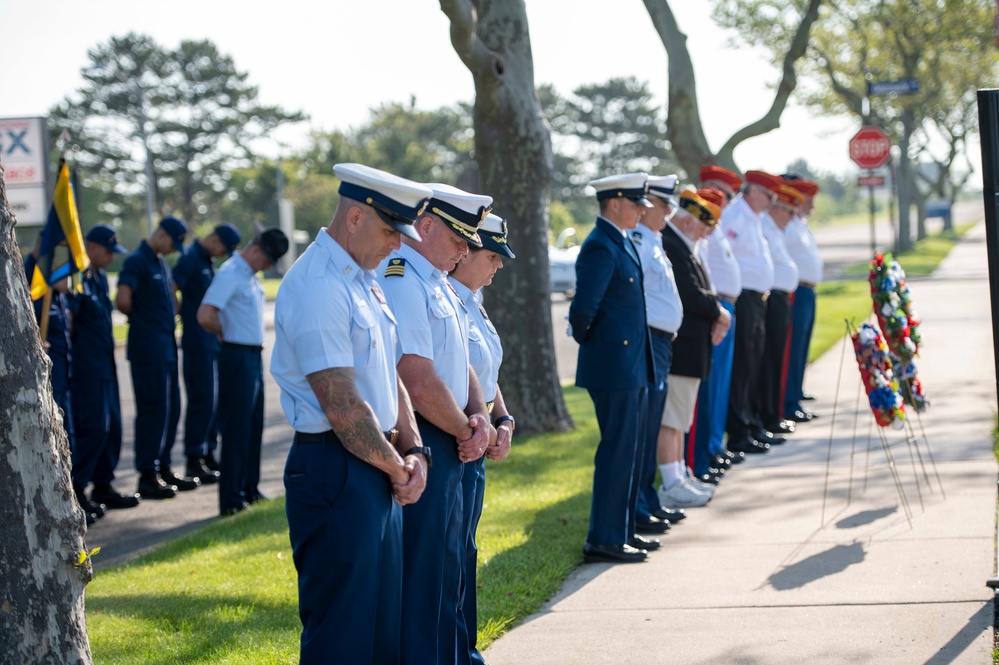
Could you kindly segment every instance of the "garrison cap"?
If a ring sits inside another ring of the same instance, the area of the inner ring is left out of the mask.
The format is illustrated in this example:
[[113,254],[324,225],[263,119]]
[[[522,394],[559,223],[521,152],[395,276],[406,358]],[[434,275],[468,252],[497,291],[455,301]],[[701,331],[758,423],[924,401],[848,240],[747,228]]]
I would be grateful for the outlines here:
[[588,184],[596,190],[597,201],[601,201],[616,198],[627,198],[645,207],[653,207],[646,197],[649,190],[647,173],[628,173],[626,174],[612,175],[592,181]]
[[733,191],[738,191],[742,184],[742,179],[735,173],[722,167],[715,165],[706,165],[701,167],[699,175],[701,184],[713,180],[725,183],[731,187]]
[[745,172],[745,178],[746,182],[761,186],[768,190],[773,194],[777,194],[778,188],[783,182],[781,178],[763,171],[755,170]]
[[418,241],[422,240],[414,227],[415,221],[423,212],[432,193],[430,189],[420,184],[371,167],[354,163],[335,164],[333,170],[341,182],[337,192],[341,195],[372,207],[386,224],[410,238]]
[[427,210],[436,215],[457,235],[466,241],[472,247],[481,248],[483,244],[478,232],[490,210],[493,202],[492,197],[470,193],[450,185],[438,183],[428,183],[424,185],[433,191]]

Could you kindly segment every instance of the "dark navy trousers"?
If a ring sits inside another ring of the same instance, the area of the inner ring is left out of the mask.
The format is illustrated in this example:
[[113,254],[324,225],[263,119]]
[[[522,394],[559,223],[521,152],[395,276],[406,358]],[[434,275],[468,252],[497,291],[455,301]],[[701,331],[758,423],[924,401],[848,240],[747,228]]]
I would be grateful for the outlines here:
[[[461,603],[457,616],[458,636],[458,662],[467,665],[484,665],[484,660],[477,649],[477,546],[475,535],[481,517],[484,498],[485,480],[485,457],[473,462],[465,463],[461,483],[461,489],[467,535],[465,552],[464,575],[462,580]],[[462,645],[467,645],[463,652]]]
[[644,446],[640,451],[639,457],[641,466],[636,512],[637,520],[647,521],[655,511],[661,508],[655,486],[655,476],[657,468],[657,444],[663,411],[668,393],[668,376],[672,361],[672,348],[673,340],[659,336],[651,336],[654,361],[656,382],[650,386],[648,396],[649,408]]
[[466,547],[461,486],[465,466],[458,458],[455,437],[418,416],[418,424],[423,444],[432,448],[434,466],[429,470],[426,488],[418,502],[403,507],[403,536],[404,550],[402,611],[406,619],[402,630],[403,650],[401,662],[405,665],[450,665],[456,662],[458,650],[457,612],[460,601],[461,585],[466,557]]
[[391,483],[385,474],[347,451],[331,431],[323,443],[292,443],[285,469],[286,511],[295,566],[298,574],[299,610],[302,625],[300,665],[333,665],[346,664],[397,665],[400,657],[400,641],[402,582],[402,509],[392,500]]
[[154,362],[148,363],[132,361],[130,365],[135,399],[135,468],[141,474],[150,474],[170,465],[170,454],[175,438],[180,415],[180,395],[176,362]]
[[247,347],[224,344],[219,355],[220,396],[218,414],[221,443],[219,490],[220,510],[236,508],[244,502],[254,502],[258,497],[264,406],[263,367],[261,350],[257,347]]
[[635,506],[639,481],[638,476],[641,466],[638,462],[639,443],[645,439],[648,408],[648,388],[618,391],[589,389],[601,434],[594,461],[594,474],[590,523],[587,543],[594,545],[623,545],[635,534]]
[[217,447],[217,430],[216,415],[218,404],[218,352],[206,350],[183,350],[183,373],[187,399],[185,417],[185,456],[202,457]]
[[122,433],[120,403],[117,380],[104,380],[88,381],[80,380],[74,382],[72,389],[73,419],[76,443],[73,459],[72,480],[75,488],[85,489],[91,481],[100,486],[110,485],[120,454]]

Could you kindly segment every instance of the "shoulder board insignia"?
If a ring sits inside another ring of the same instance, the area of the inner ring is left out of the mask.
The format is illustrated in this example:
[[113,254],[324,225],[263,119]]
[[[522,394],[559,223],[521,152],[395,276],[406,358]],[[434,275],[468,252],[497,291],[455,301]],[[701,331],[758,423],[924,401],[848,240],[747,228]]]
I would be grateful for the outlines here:
[[384,277],[390,277],[403,276],[405,271],[406,263],[406,258],[392,258],[389,262],[385,271]]
[[631,238],[634,244],[639,245],[643,243],[644,239],[641,232],[636,231],[631,234]]

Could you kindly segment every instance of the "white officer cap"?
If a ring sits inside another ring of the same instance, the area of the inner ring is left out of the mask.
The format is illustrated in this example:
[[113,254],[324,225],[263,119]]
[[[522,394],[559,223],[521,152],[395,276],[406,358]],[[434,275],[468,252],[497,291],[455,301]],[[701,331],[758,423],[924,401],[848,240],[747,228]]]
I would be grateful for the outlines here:
[[604,177],[590,182],[590,186],[594,187],[598,201],[616,198],[628,198],[645,207],[652,207],[651,203],[645,198],[648,192],[648,176],[644,173],[629,173]]
[[664,176],[648,176],[648,193],[657,197],[674,207],[677,207],[677,200],[674,196],[678,182],[678,176],[674,174]]
[[488,196],[469,193],[450,185],[437,183],[428,183],[424,185],[432,190],[428,211],[440,217],[451,230],[474,247],[481,248],[483,243],[477,232],[491,209],[493,198]]
[[414,227],[415,222],[425,209],[433,192],[427,187],[420,184],[368,166],[354,163],[335,164],[333,170],[341,182],[338,191],[340,195],[361,202],[374,208],[383,221],[406,236],[418,241],[422,240]]

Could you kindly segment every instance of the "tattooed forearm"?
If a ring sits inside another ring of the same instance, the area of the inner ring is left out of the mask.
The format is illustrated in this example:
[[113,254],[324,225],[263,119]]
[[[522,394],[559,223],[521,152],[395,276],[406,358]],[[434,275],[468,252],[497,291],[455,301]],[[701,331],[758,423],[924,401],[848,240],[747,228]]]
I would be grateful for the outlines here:
[[370,407],[360,396],[354,383],[354,373],[352,368],[333,368],[310,374],[306,377],[334,431],[344,447],[358,458],[394,476],[402,475],[402,459],[385,438]]

